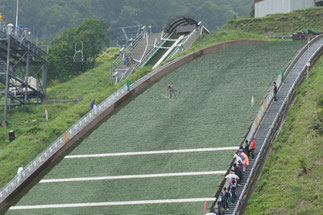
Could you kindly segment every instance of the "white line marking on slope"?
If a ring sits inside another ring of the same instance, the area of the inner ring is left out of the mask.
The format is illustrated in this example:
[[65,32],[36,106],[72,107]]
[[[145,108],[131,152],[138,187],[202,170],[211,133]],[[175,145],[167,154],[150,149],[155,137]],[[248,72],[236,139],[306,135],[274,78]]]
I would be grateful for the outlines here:
[[70,178],[52,179],[46,179],[40,180],[39,184],[40,183],[45,183],[66,182],[87,181],[107,180],[126,179],[151,178],[158,177],[168,177],[185,176],[189,176],[208,175],[225,174],[227,170],[222,170],[224,171],[214,171],[194,172],[188,172],[172,173],[152,174],[129,175],[111,176],[91,177]]
[[125,201],[105,202],[81,203],[67,204],[55,204],[39,205],[19,206],[13,206],[8,209],[11,210],[15,210],[32,209],[36,209],[57,208],[64,208],[81,207],[85,207],[104,206],[108,206],[127,205],[131,205],[152,204],[160,204],[177,203],[181,203],[200,202],[211,201],[215,201],[216,198],[189,198],[185,199],[171,199],[153,200],[149,200],[129,201]]
[[122,156],[141,155],[163,154],[172,153],[180,153],[199,152],[206,152],[217,151],[232,150],[236,150],[240,147],[235,146],[233,147],[228,147],[208,148],[202,148],[190,149],[170,150],[151,151],[133,152],[110,153],[94,154],[74,155],[68,155],[64,157],[67,158],[84,158],[103,157],[107,157]]

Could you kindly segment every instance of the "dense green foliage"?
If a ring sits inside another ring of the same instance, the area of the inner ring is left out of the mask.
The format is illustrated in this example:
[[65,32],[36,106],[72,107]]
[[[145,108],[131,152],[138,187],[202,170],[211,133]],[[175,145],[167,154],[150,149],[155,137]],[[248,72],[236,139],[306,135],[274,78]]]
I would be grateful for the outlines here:
[[[85,154],[180,149],[201,148],[231,146],[238,146],[246,134],[263,99],[271,88],[271,84],[276,78],[280,71],[305,43],[301,42],[289,42],[269,43],[228,48],[204,56],[184,65],[146,90],[105,121],[77,146],[71,154]],[[222,178],[217,176],[189,176],[172,178],[129,179],[107,181],[66,183],[38,184],[19,201],[18,205],[61,203],[120,201],[178,198],[200,198],[213,196]],[[157,155],[124,157],[102,158],[79,160],[63,159],[45,178],[128,175],[143,174],[226,170],[231,162],[233,151],[229,152],[206,152],[186,154]],[[182,204],[179,208],[162,206],[159,211],[153,210],[158,214],[164,213],[169,214],[197,214],[203,211],[203,203],[197,204]],[[120,209],[126,210],[129,206],[118,207],[101,207],[93,208],[97,214],[118,214]],[[177,100],[168,98],[167,83],[171,83],[181,92]],[[149,214],[151,207],[139,206],[132,210],[132,214]],[[250,99],[253,94],[256,99],[256,105],[250,108]],[[68,209],[54,210],[50,213],[67,213]],[[22,211],[10,211],[11,215]],[[48,192],[52,194],[44,199]],[[25,213],[37,213],[29,210]]]
[[[49,50],[48,63],[49,61],[48,69],[48,73],[47,77],[49,81],[57,80],[60,81],[65,81],[86,71],[94,67],[96,59],[103,47],[107,46],[109,42],[108,37],[109,33],[107,24],[102,20],[88,19],[76,28],[71,28],[65,31],[57,38],[52,41]],[[83,49],[81,48],[83,43]],[[76,52],[81,51],[83,52]]]
[[292,34],[298,31],[304,31],[308,28],[313,29],[318,32],[323,32],[323,26],[322,22],[323,18],[323,7],[318,7],[316,8],[311,8],[303,10],[298,10],[290,13],[280,14],[276,14],[268,15],[262,18],[245,18],[231,19],[228,23],[224,25],[223,29],[240,30],[253,33],[273,35],[277,35]]
[[[64,30],[81,24],[85,19],[92,18],[99,18],[104,20],[111,26],[115,33],[114,38],[117,36],[123,37],[121,31],[118,27],[140,24],[152,25],[154,32],[161,31],[161,28],[177,16],[188,15],[200,20],[204,22],[209,29],[213,30],[222,26],[228,19],[232,18],[235,14],[239,16],[248,16],[253,0],[164,0],[162,1],[150,0],[69,0],[21,0],[19,10],[19,23],[24,27],[30,28],[33,34],[37,36],[42,40],[49,40],[60,34]],[[0,0],[0,12],[4,17],[4,21],[8,22],[15,23],[16,0]]]
[[308,79],[302,86],[298,93],[297,101],[291,109],[282,130],[275,143],[261,177],[251,198],[245,214],[306,214],[322,214],[323,208],[323,186],[321,186],[323,182],[322,175],[323,170],[322,159],[323,149],[322,145],[323,141],[322,129],[323,113],[323,57],[312,71]]

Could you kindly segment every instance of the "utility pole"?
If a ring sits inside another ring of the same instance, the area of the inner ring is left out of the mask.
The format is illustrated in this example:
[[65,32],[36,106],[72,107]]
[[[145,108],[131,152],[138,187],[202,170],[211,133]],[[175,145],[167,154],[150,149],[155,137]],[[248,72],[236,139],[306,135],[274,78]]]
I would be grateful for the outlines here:
[[17,0],[17,4],[16,13],[16,23],[15,28],[16,28],[15,32],[15,36],[17,36],[17,30],[18,22],[18,18],[19,4],[19,0]]

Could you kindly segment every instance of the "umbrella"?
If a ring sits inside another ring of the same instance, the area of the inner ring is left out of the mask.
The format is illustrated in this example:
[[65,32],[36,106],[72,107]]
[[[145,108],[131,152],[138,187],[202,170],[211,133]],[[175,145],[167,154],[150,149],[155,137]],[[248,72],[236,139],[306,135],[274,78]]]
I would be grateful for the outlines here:
[[231,178],[239,179],[239,177],[235,174],[229,174],[224,177],[227,179],[233,179]]

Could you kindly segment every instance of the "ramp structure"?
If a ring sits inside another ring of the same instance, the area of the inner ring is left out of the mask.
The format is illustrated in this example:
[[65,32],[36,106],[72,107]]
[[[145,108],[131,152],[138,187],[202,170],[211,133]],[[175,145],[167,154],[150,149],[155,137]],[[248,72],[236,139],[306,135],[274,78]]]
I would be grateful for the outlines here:
[[[27,104],[31,102],[41,102],[46,96],[46,85],[47,63],[46,56],[47,58],[47,53],[38,46],[30,41],[28,37],[30,33],[27,29],[14,29],[12,24],[8,24],[6,32],[0,30],[0,105],[4,107],[4,113],[3,124],[6,125],[8,107],[11,106]],[[6,28],[0,28],[1,30]]]
[[209,32],[202,23],[190,17],[182,16],[174,19],[166,25],[161,33],[151,33],[151,27],[142,26],[135,39],[131,41],[128,45],[120,49],[120,54],[111,67],[111,73],[112,77],[115,81],[115,84],[120,81],[124,80],[138,68],[141,66],[150,65],[155,68],[168,59],[173,56],[179,51],[183,51],[192,45],[196,39],[197,39],[202,35]]

